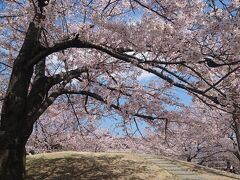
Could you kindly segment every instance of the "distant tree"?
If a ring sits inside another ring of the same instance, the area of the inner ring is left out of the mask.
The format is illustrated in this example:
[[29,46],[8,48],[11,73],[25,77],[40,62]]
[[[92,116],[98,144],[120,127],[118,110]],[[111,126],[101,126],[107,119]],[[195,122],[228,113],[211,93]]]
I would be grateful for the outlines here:
[[203,104],[198,102],[192,102],[191,107],[181,108],[183,109],[175,114],[168,122],[168,127],[165,132],[163,128],[153,132],[152,129],[148,129],[145,138],[148,140],[142,142],[147,149],[150,149],[150,152],[174,157],[183,160],[190,162],[194,162],[203,165],[224,169],[227,161],[231,162],[239,171],[239,159],[237,158],[237,143],[233,128],[229,123],[229,119],[231,119],[231,114],[218,110],[207,107]]

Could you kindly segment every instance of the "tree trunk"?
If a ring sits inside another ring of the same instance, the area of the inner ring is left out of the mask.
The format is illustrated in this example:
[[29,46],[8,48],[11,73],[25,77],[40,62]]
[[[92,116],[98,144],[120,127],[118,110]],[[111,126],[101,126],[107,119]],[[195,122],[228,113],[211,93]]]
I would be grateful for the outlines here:
[[27,123],[27,117],[26,119],[18,118],[19,117],[12,115],[14,116],[9,116],[7,119],[3,118],[5,116],[2,116],[2,120],[14,121],[12,120],[16,119],[14,124],[10,124],[6,123],[7,126],[3,126],[5,123],[1,122],[3,124],[0,129],[0,180],[22,180],[25,178],[25,174],[26,156],[25,146],[29,137],[31,134],[33,126],[31,124]]
[[189,155],[187,158],[187,162],[191,162],[192,160],[192,159]]
[[25,171],[26,157],[25,144],[23,143],[17,143],[18,139],[16,139],[15,142],[15,144],[12,144],[0,150],[1,157],[0,158],[0,172],[1,172],[0,176],[0,180],[23,180],[25,177]]
[[25,174],[25,146],[26,142],[32,131],[32,125],[28,122],[27,113],[27,90],[24,86],[28,84],[31,76],[31,72],[24,72],[23,70],[13,69],[8,91],[3,103],[1,115],[0,132],[0,180],[20,180],[24,178]]
[[30,84],[31,79],[33,75],[33,67],[27,67],[26,65],[29,60],[32,59],[39,50],[41,48],[39,40],[41,29],[32,22],[29,26],[26,35],[24,42],[18,56],[17,57],[14,62],[10,80],[8,86],[7,92],[3,102],[1,113],[0,126],[0,180],[20,180],[24,179],[25,175],[25,164],[26,158],[25,145],[32,131],[34,122],[28,120],[31,118],[28,115],[28,96]]
[[232,115],[233,121],[233,127],[236,137],[236,144],[234,144],[235,148],[235,150],[234,154],[237,158],[240,163],[240,108],[238,106],[234,106],[234,110]]
[[25,178],[26,153],[25,146],[29,137],[30,136],[32,132],[33,126],[32,124],[27,123],[28,119],[23,120],[22,118],[18,118],[19,117],[15,116],[7,118],[21,123],[18,123],[12,124],[11,127],[7,126],[1,126],[0,133],[0,180],[21,180]]

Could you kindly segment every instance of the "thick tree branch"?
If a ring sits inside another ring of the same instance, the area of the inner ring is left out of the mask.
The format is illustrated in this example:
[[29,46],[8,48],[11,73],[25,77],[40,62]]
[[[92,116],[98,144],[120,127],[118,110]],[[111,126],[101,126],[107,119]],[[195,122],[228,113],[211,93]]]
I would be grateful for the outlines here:
[[46,49],[42,51],[32,59],[31,59],[27,65],[28,66],[32,66],[42,59],[42,58],[59,51],[70,48],[86,48],[98,50],[107,54],[115,58],[132,64],[139,68],[148,72],[154,74],[164,80],[176,87],[192,92],[196,93],[205,97],[217,104],[219,104],[216,97],[211,97],[213,96],[208,95],[202,90],[176,82],[171,78],[168,76],[166,76],[159,72],[153,67],[147,67],[141,64],[144,61],[140,59],[139,58],[122,53],[119,52],[115,49],[105,46],[98,44],[94,44],[86,41],[80,40],[78,36],[76,38],[59,43],[58,43],[52,47],[46,48]]
[[[47,95],[48,93],[51,88],[55,85],[63,82],[63,86],[73,79],[82,75],[82,73],[87,72],[89,68],[84,67],[80,68],[66,72],[54,75],[55,76],[48,77],[44,76],[39,78],[35,80],[28,96],[27,106],[28,112],[28,116],[30,117],[33,115],[37,117],[40,114],[36,115],[34,115],[39,108],[42,107],[42,109],[45,109],[45,105],[47,109],[47,102],[52,102],[51,101],[51,98],[54,102],[55,99],[53,97],[57,98],[57,94],[51,94],[48,98]],[[42,102],[46,101],[45,103]],[[53,103],[48,104],[50,105]]]
[[[76,91],[62,90],[59,95],[62,94],[72,94],[85,95],[93,98],[105,104],[108,104],[106,100],[101,96],[95,93],[88,91]],[[151,115],[146,115],[138,113],[133,113],[135,114],[130,114],[133,116],[145,119],[152,120],[150,121],[155,120],[165,120],[166,118],[150,116]],[[109,107],[121,112],[125,112],[128,113],[127,111],[122,109],[121,107],[114,104],[110,104],[110,106]]]
[[64,80],[70,81],[68,80],[70,80],[78,77],[84,73],[84,72],[88,72],[89,68],[87,67],[82,67],[80,68],[79,68],[65,72],[54,75],[50,77],[49,78],[49,86],[52,86],[59,83]]

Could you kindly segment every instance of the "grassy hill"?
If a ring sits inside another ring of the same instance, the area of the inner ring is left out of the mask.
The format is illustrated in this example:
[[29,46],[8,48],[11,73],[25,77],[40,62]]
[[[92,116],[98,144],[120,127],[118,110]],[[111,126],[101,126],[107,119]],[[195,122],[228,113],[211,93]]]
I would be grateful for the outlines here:
[[139,179],[146,180],[150,179],[173,180],[178,179],[172,175],[165,170],[162,169],[153,163],[149,162],[135,154],[121,153],[91,153],[69,152],[59,152],[53,153],[40,154],[27,157],[27,172],[28,176],[27,179],[48,180],[52,179],[63,180],[85,180],[116,179]]
[[[158,158],[161,156],[156,157],[149,155],[145,155],[125,153],[98,153],[76,152],[69,152],[48,153],[29,156],[27,158],[27,180],[100,180],[145,180],[179,180],[179,176],[174,175],[155,163],[147,159],[147,157]],[[240,176],[196,165],[195,164],[171,159],[166,157],[161,157],[188,169],[193,172],[202,179],[209,180],[227,180],[240,179]]]

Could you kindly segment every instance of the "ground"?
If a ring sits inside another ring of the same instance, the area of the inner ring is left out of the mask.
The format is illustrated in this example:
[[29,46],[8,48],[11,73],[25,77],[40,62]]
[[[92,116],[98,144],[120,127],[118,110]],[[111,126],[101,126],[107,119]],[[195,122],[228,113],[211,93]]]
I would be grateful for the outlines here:
[[[237,175],[236,178],[219,174],[200,169],[193,166],[191,167],[176,161],[177,163],[158,157],[140,154],[126,153],[106,153],[60,152],[55,153],[48,153],[35,155],[27,157],[27,180],[41,179],[48,180],[96,180],[129,180],[181,180],[183,178],[169,169],[170,165],[172,169],[178,170],[179,167],[188,170],[184,172],[193,172],[195,176],[201,179],[207,179],[211,180],[218,179],[225,180],[238,179]],[[177,167],[174,165],[178,163]],[[165,168],[167,164],[168,168]],[[195,169],[191,168],[195,167]]]
[[139,156],[135,154],[121,153],[90,153],[68,152],[59,152],[57,153],[49,153],[36,155],[27,157],[27,169],[28,179],[43,179],[47,180],[53,179],[62,180],[87,179],[85,180],[96,179],[133,179],[144,179],[142,180],[151,179],[159,179],[166,180],[173,179],[178,179],[172,175],[165,170]]

